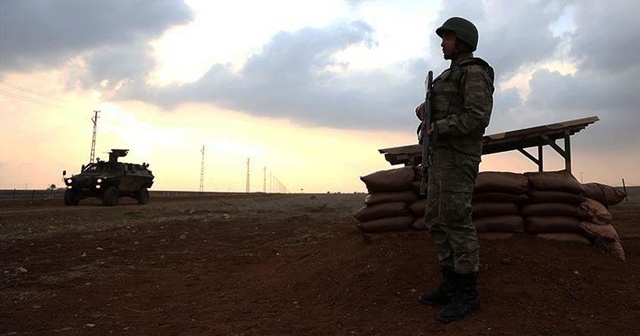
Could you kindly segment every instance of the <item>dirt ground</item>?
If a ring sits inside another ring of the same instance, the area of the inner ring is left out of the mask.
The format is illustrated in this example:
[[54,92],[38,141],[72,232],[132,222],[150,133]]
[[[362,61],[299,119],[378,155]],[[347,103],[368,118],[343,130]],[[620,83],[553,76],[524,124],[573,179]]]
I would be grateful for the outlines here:
[[152,198],[146,207],[130,203],[110,208],[86,200],[76,207],[63,207],[61,199],[0,203],[0,335],[600,335],[637,335],[640,327],[640,204],[623,203],[610,208],[628,258],[625,262],[584,243],[555,242],[527,236],[498,240],[481,237],[482,268],[478,283],[483,307],[479,314],[445,326],[434,319],[438,309],[419,305],[417,298],[420,292],[436,286],[440,277],[433,246],[427,233],[413,232],[361,235],[353,215],[362,206],[365,194],[221,194],[198,198]]

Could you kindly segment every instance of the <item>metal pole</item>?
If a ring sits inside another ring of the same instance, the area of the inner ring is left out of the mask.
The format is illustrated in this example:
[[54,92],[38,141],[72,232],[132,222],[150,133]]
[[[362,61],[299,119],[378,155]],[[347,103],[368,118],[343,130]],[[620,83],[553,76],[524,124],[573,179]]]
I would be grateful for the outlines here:
[[202,156],[201,163],[200,178],[200,182],[199,191],[202,192],[203,192],[204,186],[204,170],[205,152],[205,146],[203,145],[201,149]]
[[94,117],[92,117],[93,127],[92,143],[91,146],[90,158],[89,162],[92,163],[94,162],[95,156],[96,135],[97,133],[97,122],[99,110],[94,110]]

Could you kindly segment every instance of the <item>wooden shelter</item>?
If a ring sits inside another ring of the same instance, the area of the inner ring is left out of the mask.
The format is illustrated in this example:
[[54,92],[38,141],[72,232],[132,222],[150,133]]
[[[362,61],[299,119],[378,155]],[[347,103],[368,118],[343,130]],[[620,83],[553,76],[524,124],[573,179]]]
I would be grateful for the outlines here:
[[[572,135],[579,132],[584,129],[589,125],[600,120],[597,116],[590,117],[518,130],[488,135],[483,137],[483,155],[498,153],[516,150],[523,154],[538,166],[538,171],[544,171],[543,160],[543,150],[544,146],[549,146],[565,159],[565,169],[571,173],[571,144],[570,139]],[[422,158],[422,150],[419,144],[405,146],[379,149],[379,151],[390,164],[419,165]],[[524,149],[537,147],[537,157]],[[562,147],[555,142],[562,139],[564,143]]]

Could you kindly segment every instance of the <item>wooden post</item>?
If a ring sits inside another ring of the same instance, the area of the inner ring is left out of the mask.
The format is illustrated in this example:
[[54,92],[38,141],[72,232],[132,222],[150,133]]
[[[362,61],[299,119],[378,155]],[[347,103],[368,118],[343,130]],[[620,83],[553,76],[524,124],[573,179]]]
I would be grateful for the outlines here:
[[538,147],[538,170],[539,172],[543,172],[544,171],[543,164],[543,147],[544,146],[540,145]]
[[571,151],[570,140],[570,134],[568,130],[565,130],[564,139],[564,150],[565,166],[566,170],[570,173],[572,173]]

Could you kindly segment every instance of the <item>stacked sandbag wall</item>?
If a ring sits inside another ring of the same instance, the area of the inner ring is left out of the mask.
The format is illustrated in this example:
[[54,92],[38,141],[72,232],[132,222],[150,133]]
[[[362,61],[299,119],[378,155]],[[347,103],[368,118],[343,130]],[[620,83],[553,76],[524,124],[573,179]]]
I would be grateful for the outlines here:
[[480,235],[489,236],[489,234],[497,233],[506,236],[524,232],[524,221],[520,214],[520,206],[527,201],[527,193],[529,186],[529,182],[526,176],[520,174],[505,172],[481,172],[476,179],[474,193],[472,199],[473,210],[472,214],[474,226]]
[[575,241],[590,243],[584,235],[580,224],[583,217],[579,206],[586,200],[582,193],[582,185],[569,173],[564,171],[546,172],[525,173],[530,183],[530,188],[527,194],[529,198],[528,202],[522,206],[521,211],[525,224],[526,232],[545,239]]
[[415,218],[410,209],[410,205],[418,199],[418,195],[413,190],[413,183],[415,179],[415,170],[410,166],[399,168],[380,171],[361,177],[361,181],[366,185],[368,193],[365,198],[363,207],[358,210],[355,215],[359,222],[358,226],[361,231],[368,233],[380,232],[401,231],[409,230]]
[[[570,173],[564,171],[555,172],[535,172],[522,174],[506,172],[480,172],[477,178],[472,200],[473,208],[473,223],[480,236],[504,238],[518,234],[530,234],[546,239],[590,243],[623,259],[624,252],[615,228],[611,224],[612,218],[606,207],[619,203],[626,197],[625,193],[615,188],[597,183],[580,184]],[[368,190],[363,206],[355,215],[359,222],[358,226],[361,231],[366,233],[414,230],[426,230],[426,224],[424,219],[426,200],[419,197],[421,174],[419,168],[408,166],[399,168],[380,171],[361,177]]]

